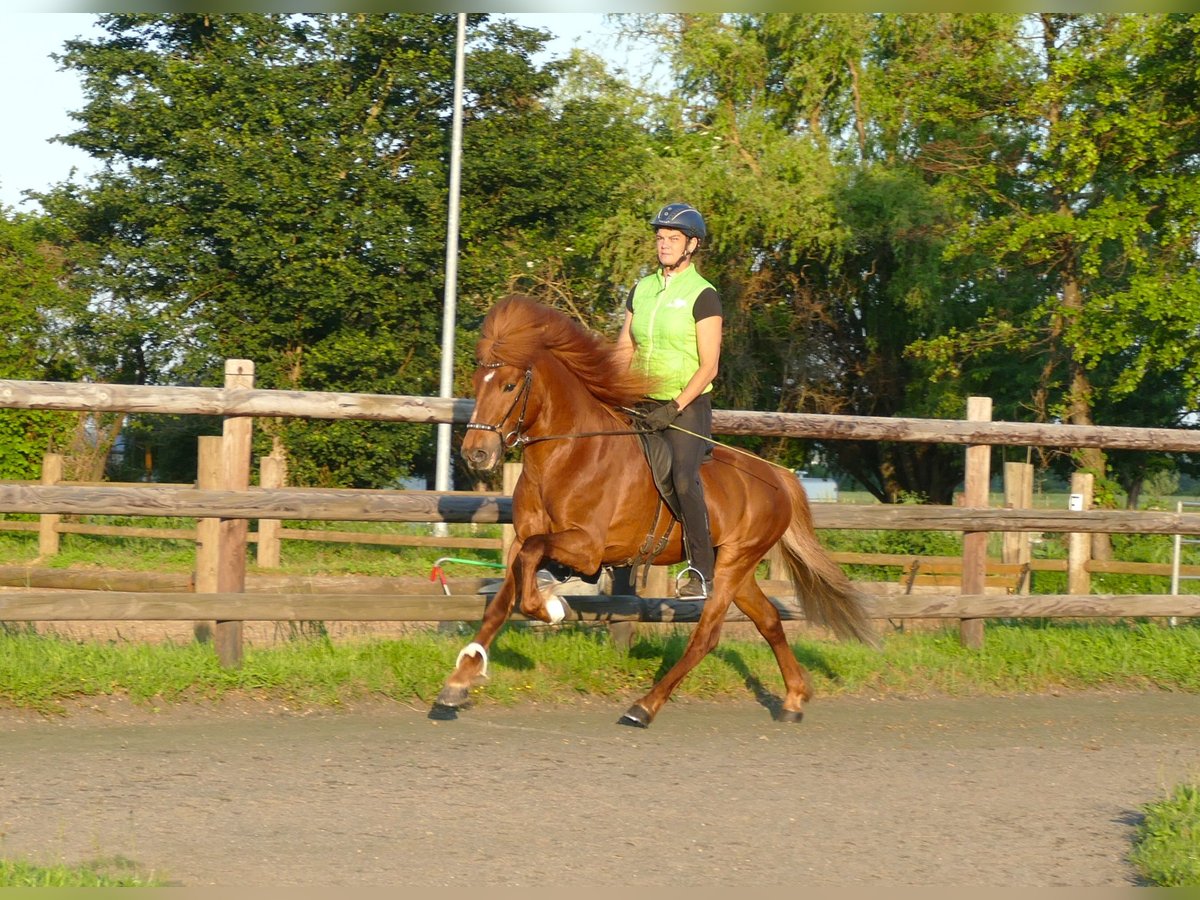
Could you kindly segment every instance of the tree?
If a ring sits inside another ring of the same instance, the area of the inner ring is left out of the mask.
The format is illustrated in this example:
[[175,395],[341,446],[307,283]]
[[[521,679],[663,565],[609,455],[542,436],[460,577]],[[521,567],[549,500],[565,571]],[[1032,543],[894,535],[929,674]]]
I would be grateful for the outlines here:
[[[1092,423],[1141,385],[1178,378],[1196,340],[1196,124],[1195,16],[923,15],[680,15],[642,19],[644,31],[657,33],[675,65],[676,86],[657,134],[661,157],[654,179],[634,185],[633,197],[685,196],[711,210],[718,236],[705,262],[733,302],[728,310],[730,338],[719,398],[764,408],[884,415],[961,415],[967,393],[994,396],[997,415]],[[837,443],[824,448],[833,460],[884,500],[913,492],[946,503],[961,470],[961,455],[952,448]],[[1182,383],[1190,390],[1159,408],[1169,426],[1194,402],[1196,376],[1189,370]],[[1080,464],[1104,476],[1103,455],[1084,452]]]
[[[16,214],[0,207],[0,378],[23,380],[76,380],[89,372],[84,358],[77,354],[71,330],[83,309],[86,297],[73,286],[72,263],[69,252],[52,240],[46,222],[35,216]],[[68,452],[67,472],[78,474],[85,434],[81,417],[66,413],[42,410],[0,410],[0,478],[33,480],[39,476],[45,452]]]
[[[83,75],[88,105],[78,116],[82,127],[64,139],[104,160],[106,168],[85,187],[62,186],[41,198],[47,210],[98,251],[91,275],[99,322],[129,339],[108,367],[112,377],[133,382],[213,383],[226,356],[254,359],[260,387],[432,395],[438,383],[455,27],[454,15],[167,15],[102,15],[103,39],[70,43],[61,61]],[[603,109],[579,102],[552,114],[546,98],[556,82],[557,67],[537,69],[529,61],[545,34],[471,15],[468,96],[464,118],[465,166],[459,289],[466,326],[513,276],[501,253],[532,238],[540,248],[559,236],[559,228],[602,199],[612,177],[597,177],[598,161],[619,152],[631,129],[603,119]],[[290,472],[302,483],[378,486],[430,466],[433,433],[425,426],[327,422],[266,424],[266,438],[278,440],[291,456]]]
[[[965,267],[945,264],[943,252],[960,210],[954,196],[940,189],[940,175],[921,164],[924,150],[962,122],[952,115],[929,123],[912,83],[948,67],[975,85],[986,84],[996,62],[992,37],[1006,25],[1004,18],[894,17],[834,15],[680,15],[652,20],[676,67],[676,93],[666,100],[656,138],[661,158],[645,179],[631,183],[631,198],[689,199],[710,214],[714,236],[701,266],[718,279],[726,303],[727,336],[717,400],[724,405],[823,413],[961,416],[965,397],[961,385],[930,386],[931,364],[905,353],[911,342],[934,335],[971,314],[957,303]],[[912,493],[947,503],[961,472],[961,453],[950,447],[838,441],[820,447],[836,469],[851,474],[884,502]],[[612,258],[621,258],[643,213],[631,210],[612,244]],[[781,442],[766,450],[797,465],[806,449]]]
[[[1033,297],[1035,304],[998,302],[973,325],[962,327],[915,348],[952,375],[990,355],[1019,353],[1041,360],[1037,380],[1026,386],[1037,417],[1091,425],[1107,414],[1125,416],[1140,412],[1138,424],[1173,426],[1200,398],[1200,379],[1186,361],[1194,356],[1200,320],[1200,287],[1196,272],[1200,217],[1197,195],[1197,129],[1193,100],[1197,87],[1197,16],[1042,15],[1025,19],[1030,69],[1037,66],[1031,90],[1013,94],[1004,115],[1006,127],[1028,138],[1011,153],[956,171],[961,196],[986,197],[966,219],[955,241],[956,252],[989,261],[977,270],[977,283],[991,286],[994,297]],[[1107,470],[1102,452],[1078,453],[1078,464],[1102,478]],[[1145,390],[1168,402],[1127,402]],[[1016,272],[1021,289],[1005,291]],[[1137,476],[1126,470],[1124,480],[1132,486]]]

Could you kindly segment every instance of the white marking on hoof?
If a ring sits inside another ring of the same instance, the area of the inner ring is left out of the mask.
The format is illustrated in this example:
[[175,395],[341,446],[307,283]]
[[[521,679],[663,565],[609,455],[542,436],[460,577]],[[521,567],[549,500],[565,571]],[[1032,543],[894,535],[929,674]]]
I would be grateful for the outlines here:
[[478,677],[487,678],[488,655],[485,648],[480,644],[476,642],[472,642],[462,649],[457,656],[455,666],[457,667],[465,656],[470,655],[478,655],[482,660],[482,669]]
[[555,596],[545,601],[545,608],[550,620],[550,624],[558,624],[565,618],[566,614],[565,605],[561,599]]

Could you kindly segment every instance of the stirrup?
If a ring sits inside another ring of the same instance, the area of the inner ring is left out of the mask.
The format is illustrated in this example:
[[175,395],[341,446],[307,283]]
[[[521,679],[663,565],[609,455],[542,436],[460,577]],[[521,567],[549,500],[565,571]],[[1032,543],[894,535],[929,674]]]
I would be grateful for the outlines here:
[[[701,572],[693,566],[689,565],[676,575],[675,582],[675,588],[676,598],[682,600],[708,600],[710,584]],[[693,579],[698,579],[700,584],[700,593],[696,593],[690,590],[685,594],[681,592],[681,588],[690,587]],[[695,577],[688,577],[687,581],[681,585],[681,579],[691,574]]]

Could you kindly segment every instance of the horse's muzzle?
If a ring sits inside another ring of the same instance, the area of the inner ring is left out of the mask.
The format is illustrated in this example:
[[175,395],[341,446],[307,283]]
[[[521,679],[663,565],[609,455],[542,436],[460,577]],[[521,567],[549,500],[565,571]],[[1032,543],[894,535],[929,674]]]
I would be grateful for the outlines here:
[[[493,470],[499,462],[501,457],[498,447],[493,449],[486,446],[469,446],[463,445],[460,455],[470,470],[477,472],[487,472]],[[496,444],[500,444],[497,439]]]

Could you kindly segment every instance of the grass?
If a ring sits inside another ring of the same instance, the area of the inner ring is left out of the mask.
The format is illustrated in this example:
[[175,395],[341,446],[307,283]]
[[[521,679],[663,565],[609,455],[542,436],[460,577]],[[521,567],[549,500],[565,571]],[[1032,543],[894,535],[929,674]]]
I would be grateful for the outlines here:
[[0,888],[93,888],[116,887],[160,887],[165,884],[154,875],[149,876],[139,873],[133,864],[121,858],[102,860],[76,866],[60,865],[43,866],[21,861],[7,861],[0,858]]
[[1164,799],[1143,807],[1144,818],[1138,827],[1130,860],[1148,883],[1162,887],[1200,887],[1200,782],[1180,784]]
[[[454,661],[465,636],[429,630],[402,639],[339,643],[311,634],[271,648],[248,649],[240,669],[222,669],[210,647],[196,643],[161,645],[85,642],[0,628],[0,703],[53,715],[65,712],[70,702],[97,696],[126,695],[151,710],[177,702],[216,702],[232,697],[269,699],[298,707],[336,708],[369,698],[428,705]],[[794,639],[792,649],[811,673],[818,696],[962,696],[1094,689],[1200,691],[1200,626],[1192,622],[1172,628],[1153,623],[989,622],[982,651],[964,649],[955,630],[887,634],[880,650],[814,639]],[[643,692],[682,653],[687,633],[673,629],[640,636],[626,653],[613,644],[604,628],[577,626],[546,628],[511,625],[494,642],[488,683],[473,692],[477,704],[566,703],[581,697],[600,697],[622,702]],[[1148,881],[1165,886],[1200,885],[1200,789],[1185,784],[1164,802],[1148,807],[1131,860]],[[725,641],[677,688],[677,697],[744,698],[765,691],[779,694],[782,685],[774,660],[763,641]],[[0,860],[0,886],[155,886],[155,880],[110,866],[48,867]]]
[[[378,698],[425,705],[435,696],[471,629],[464,625],[459,635],[426,629],[400,639],[376,639],[336,643],[318,634],[263,648],[248,648],[239,669],[222,668],[208,645],[82,642],[10,628],[0,634],[0,704],[52,713],[61,712],[72,700],[119,694],[149,706],[175,702],[210,702],[236,696],[262,697],[300,706],[336,707]],[[881,650],[815,639],[795,639],[792,650],[810,671],[818,695],[962,696],[1095,689],[1200,691],[1200,628],[1192,624],[1171,628],[1149,623],[1086,624],[1056,623],[1012,624],[992,622],[982,651],[964,649],[955,629],[887,634]],[[540,627],[512,624],[503,630],[492,648],[489,682],[476,690],[476,703],[508,704],[530,700],[549,704],[586,696],[622,699],[645,691],[682,653],[688,634],[680,628],[641,634],[628,651],[613,644],[605,628],[592,626]],[[678,688],[678,696],[740,698],[759,685],[772,692],[783,691],[776,663],[764,641],[724,641]]]

